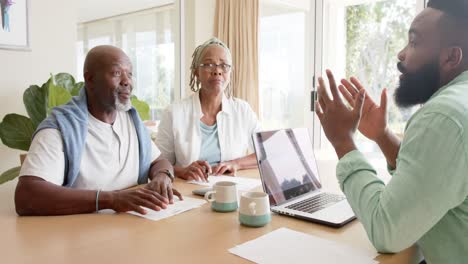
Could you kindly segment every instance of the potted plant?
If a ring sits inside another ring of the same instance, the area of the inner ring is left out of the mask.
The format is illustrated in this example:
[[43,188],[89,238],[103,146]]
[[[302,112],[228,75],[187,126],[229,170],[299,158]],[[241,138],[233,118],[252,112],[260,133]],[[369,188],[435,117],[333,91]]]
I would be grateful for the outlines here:
[[[42,86],[32,85],[26,89],[23,95],[23,102],[27,112],[28,116],[25,116],[13,113],[5,116],[0,124],[0,140],[8,147],[19,150],[28,151],[32,141],[32,136],[37,127],[47,116],[54,107],[67,103],[73,96],[77,96],[79,92],[84,86],[83,82],[76,83],[72,75],[65,73],[59,73],[50,77]],[[142,120],[146,120],[150,119],[150,112],[149,105],[142,101],[138,100],[136,96],[132,96],[131,99],[132,104],[138,112]],[[19,174],[21,165],[8,170],[0,175],[0,184],[16,178]]]

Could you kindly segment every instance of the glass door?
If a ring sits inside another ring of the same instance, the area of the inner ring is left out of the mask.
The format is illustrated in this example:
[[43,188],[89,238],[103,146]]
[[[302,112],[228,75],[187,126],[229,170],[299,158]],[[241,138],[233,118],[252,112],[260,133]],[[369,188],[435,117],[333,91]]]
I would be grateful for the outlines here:
[[[416,14],[424,8],[424,1],[420,0],[323,0],[318,2],[317,10],[317,45],[316,54],[317,58],[316,69],[316,76],[324,75],[325,69],[331,69],[337,79],[346,78],[353,76],[358,78],[373,98],[379,102],[382,89],[387,87],[389,98],[389,124],[392,130],[398,133],[403,133],[406,122],[414,110],[401,110],[394,105],[393,98],[394,89],[398,86],[397,53],[406,45],[409,27]],[[375,144],[358,133],[356,140],[359,149],[369,157],[375,157],[385,164],[383,157]],[[332,149],[319,125],[315,125],[315,146],[324,149]]]
[[312,90],[313,65],[314,33],[314,22],[315,6],[314,1],[306,0],[260,0],[259,40],[259,76],[260,118],[264,130],[300,127],[309,127],[312,134],[313,114],[310,110],[310,94]]

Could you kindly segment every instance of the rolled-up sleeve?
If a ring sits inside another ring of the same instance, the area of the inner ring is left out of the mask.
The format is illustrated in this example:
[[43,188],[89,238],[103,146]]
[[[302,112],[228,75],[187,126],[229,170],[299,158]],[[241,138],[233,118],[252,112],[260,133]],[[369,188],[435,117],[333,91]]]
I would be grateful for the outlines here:
[[462,134],[464,129],[449,117],[439,114],[427,114],[413,122],[408,127],[397,158],[397,166],[390,181],[387,185],[377,177],[376,171],[359,151],[353,151],[347,154],[337,163],[337,175],[340,186],[347,198],[354,212],[363,225],[371,241],[380,252],[398,252],[412,245],[434,226],[451,209],[462,203],[466,197],[466,185],[467,159]]

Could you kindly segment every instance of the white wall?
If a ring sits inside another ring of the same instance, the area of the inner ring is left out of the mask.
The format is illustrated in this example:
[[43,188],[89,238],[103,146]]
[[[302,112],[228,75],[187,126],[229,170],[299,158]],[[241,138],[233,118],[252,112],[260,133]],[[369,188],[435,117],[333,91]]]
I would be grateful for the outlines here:
[[[52,0],[30,0],[30,7],[31,19],[30,23],[31,41],[31,51],[18,51],[0,50],[0,118],[2,119],[8,113],[16,113],[26,115],[26,111],[23,105],[22,98],[24,90],[32,84],[36,84],[40,85],[46,81],[51,73],[66,72],[74,74],[76,71],[75,67],[76,50],[75,46],[76,36],[76,5],[75,1]],[[0,173],[12,167],[19,165],[18,151],[12,150],[0,143]]]

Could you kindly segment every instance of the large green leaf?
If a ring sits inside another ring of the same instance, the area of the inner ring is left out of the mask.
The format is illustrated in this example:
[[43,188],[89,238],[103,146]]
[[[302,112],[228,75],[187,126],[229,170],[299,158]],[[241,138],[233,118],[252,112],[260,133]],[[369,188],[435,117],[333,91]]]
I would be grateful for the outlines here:
[[36,85],[32,85],[24,92],[23,97],[23,102],[28,114],[31,119],[34,129],[46,118],[47,112],[47,82],[41,87]]
[[48,99],[48,108],[49,112],[54,107],[65,104],[71,99],[71,94],[65,88],[55,85],[52,83],[49,84]]
[[70,94],[75,87],[75,80],[72,75],[71,75],[67,73],[59,73],[54,76],[54,80],[55,80],[54,84],[57,86],[58,86],[65,88]]
[[80,91],[84,86],[84,82],[79,82],[78,84],[77,82],[71,92],[71,95],[74,96],[78,96]]
[[0,175],[0,184],[2,184],[6,182],[14,179],[14,178],[18,177],[20,172],[21,166],[17,166],[19,167],[15,167],[6,171]]
[[150,118],[150,109],[149,105],[145,102],[144,101],[140,101],[136,96],[132,96],[131,98],[131,102],[139,114],[141,119],[144,120],[149,120]]
[[0,137],[3,143],[7,146],[11,148],[23,150],[28,151],[31,143],[33,132],[34,134],[35,129],[32,122],[30,118],[21,115],[15,114],[7,114],[4,118],[0,125]]

